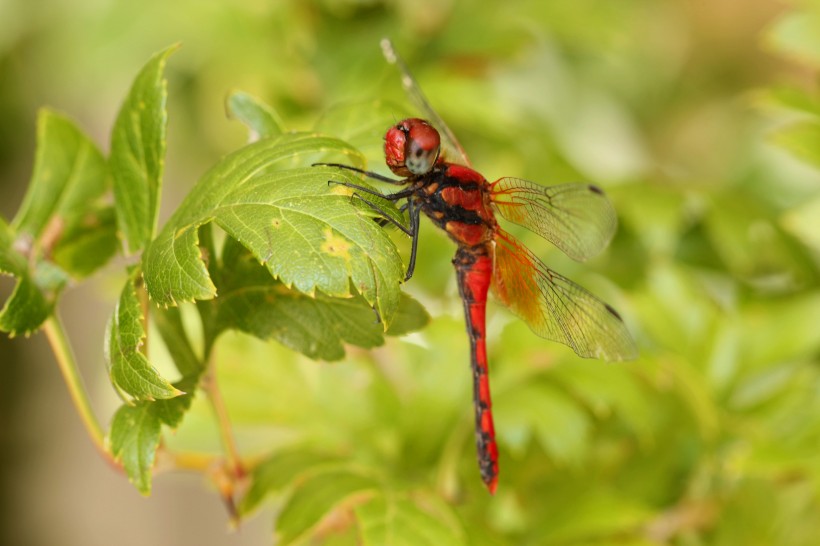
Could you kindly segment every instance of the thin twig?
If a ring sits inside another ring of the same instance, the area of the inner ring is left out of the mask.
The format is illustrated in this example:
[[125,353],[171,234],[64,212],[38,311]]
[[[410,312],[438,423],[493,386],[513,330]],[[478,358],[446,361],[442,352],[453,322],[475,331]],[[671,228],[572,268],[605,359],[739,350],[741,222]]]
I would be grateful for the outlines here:
[[220,391],[213,366],[211,365],[202,380],[201,387],[206,394],[210,402],[215,414],[227,462],[232,473],[237,478],[241,478],[245,476],[245,471],[239,453],[226,407]]
[[114,466],[119,468],[120,464],[114,459],[106,447],[105,435],[98,419],[92,410],[87,392],[82,381],[73,352],[67,338],[61,321],[55,312],[46,321],[43,328],[66,384],[73,402],[91,440],[95,447],[104,459]]

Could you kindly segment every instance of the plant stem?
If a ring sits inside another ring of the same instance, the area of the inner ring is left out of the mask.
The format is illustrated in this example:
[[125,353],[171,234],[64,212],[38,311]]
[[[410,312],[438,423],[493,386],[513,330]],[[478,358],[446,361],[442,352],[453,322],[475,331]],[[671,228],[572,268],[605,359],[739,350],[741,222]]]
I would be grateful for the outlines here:
[[209,454],[190,452],[172,452],[166,449],[164,452],[165,456],[172,462],[170,468],[180,470],[186,470],[206,474],[218,461],[219,457]]
[[235,440],[225,404],[220,391],[213,366],[209,366],[209,368],[202,380],[201,387],[206,394],[211,404],[215,414],[221,438],[226,454],[226,458],[231,471],[235,477],[239,478],[243,477],[245,473]]
[[88,395],[83,384],[72,350],[67,338],[61,321],[56,312],[45,321],[44,330],[68,389],[69,393],[89,436],[99,453],[108,461],[115,466],[119,466],[105,447],[105,436],[102,428],[91,407]]

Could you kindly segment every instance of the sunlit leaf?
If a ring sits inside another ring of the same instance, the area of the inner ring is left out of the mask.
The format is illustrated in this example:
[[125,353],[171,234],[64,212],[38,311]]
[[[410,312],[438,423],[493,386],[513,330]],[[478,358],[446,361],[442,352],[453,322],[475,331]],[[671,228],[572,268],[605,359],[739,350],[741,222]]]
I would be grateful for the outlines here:
[[820,195],[812,200],[801,203],[798,207],[787,212],[782,219],[782,224],[784,228],[798,238],[805,244],[811,247],[816,251],[820,252]]
[[[250,250],[255,258],[266,266],[270,274],[285,285],[305,294],[314,295],[319,291],[330,297],[349,297],[358,293],[377,310],[385,325],[390,325],[400,300],[399,282],[403,273],[403,266],[393,243],[381,227],[371,219],[374,211],[357,199],[351,199],[349,189],[327,182],[333,180],[362,184],[362,180],[336,168],[303,166],[318,161],[356,161],[358,153],[338,140],[309,134],[286,134],[251,144],[226,157],[205,175],[143,256],[144,277],[151,298],[160,305],[171,305],[177,302],[213,298],[217,291],[200,254],[197,231],[199,226],[212,221]],[[388,202],[376,199],[386,209],[393,208]]]
[[187,393],[171,399],[150,401],[138,401],[131,405],[124,405],[120,407],[113,418],[108,438],[112,454],[122,463],[130,482],[144,495],[150,494],[151,482],[156,451],[159,445],[161,424],[173,429],[177,428],[191,405],[197,378],[186,378],[175,385],[182,389],[186,389]]
[[167,58],[178,46],[173,46],[156,54],[143,68],[136,78],[119,112],[112,132],[110,164],[119,229],[123,235],[129,251],[136,252],[143,249],[153,236],[159,207],[159,196],[165,159],[167,114],[166,109],[167,85],[163,75]]
[[48,225],[57,223],[57,229],[76,229],[86,215],[93,212],[92,205],[106,189],[107,171],[104,158],[95,145],[68,118],[49,110],[40,110],[37,126],[38,141],[34,169],[27,193],[12,226],[21,235],[28,235],[35,239],[40,238]]
[[819,168],[820,168],[820,122],[816,121],[804,121],[789,125],[773,134],[773,141],[788,150],[797,157]]
[[285,545],[292,544],[309,536],[324,518],[328,517],[333,511],[343,507],[348,507],[363,500],[374,493],[377,486],[374,479],[351,471],[340,470],[314,475],[305,480],[295,491],[280,513],[276,523],[276,535],[280,544]]
[[795,10],[782,16],[777,23],[770,30],[767,37],[771,47],[792,57],[815,66],[820,66],[820,28],[820,10],[810,8],[803,10]]
[[94,144],[67,118],[48,110],[41,110],[38,120],[38,142],[32,179],[20,210],[11,226],[2,223],[0,227],[0,272],[17,277],[18,283],[0,315],[0,328],[13,334],[35,332],[51,312],[58,296],[69,276],[82,277],[92,272],[107,261],[116,250],[116,238],[110,210],[98,203],[106,187],[107,172],[104,160]]
[[783,85],[779,85],[759,92],[755,97],[757,102],[763,106],[775,106],[814,116],[820,116],[820,98],[803,89],[795,87]]
[[453,528],[435,514],[423,509],[411,500],[387,493],[379,495],[354,509],[360,530],[361,542],[364,546],[429,546],[465,544],[464,538],[458,529]]
[[113,419],[109,439],[111,451],[115,458],[121,462],[130,480],[141,494],[146,495],[150,493],[151,485],[151,473],[160,436],[160,420],[146,409],[145,405],[131,406],[124,405],[118,410]]
[[184,394],[162,377],[156,369],[151,366],[141,349],[145,339],[144,317],[135,286],[135,280],[132,275],[126,282],[117,305],[107,327],[105,339],[105,354],[111,380],[116,388],[137,399],[151,400],[172,398]]
[[337,458],[311,451],[307,448],[303,448],[277,453],[254,468],[251,477],[251,485],[241,502],[239,506],[239,513],[245,515],[255,510],[267,497],[276,493],[281,493],[284,489],[297,481],[304,478],[306,474],[319,472],[329,464],[339,464]]
[[649,508],[633,500],[625,499],[616,492],[601,488],[596,491],[576,492],[567,495],[566,501],[557,506],[554,514],[540,522],[541,536],[551,543],[562,543],[566,542],[584,544],[584,539],[597,542],[601,537],[625,535],[629,536],[637,529],[649,522],[653,513]]

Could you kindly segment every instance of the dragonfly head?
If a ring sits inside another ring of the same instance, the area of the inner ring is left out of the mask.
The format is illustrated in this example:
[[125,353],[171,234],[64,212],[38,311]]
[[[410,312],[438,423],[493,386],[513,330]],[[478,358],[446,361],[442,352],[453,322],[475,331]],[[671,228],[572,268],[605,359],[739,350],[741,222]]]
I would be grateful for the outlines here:
[[403,177],[426,174],[433,168],[439,156],[440,148],[440,137],[438,131],[426,121],[416,118],[409,118],[390,128],[385,135],[385,151],[386,163],[393,173]]

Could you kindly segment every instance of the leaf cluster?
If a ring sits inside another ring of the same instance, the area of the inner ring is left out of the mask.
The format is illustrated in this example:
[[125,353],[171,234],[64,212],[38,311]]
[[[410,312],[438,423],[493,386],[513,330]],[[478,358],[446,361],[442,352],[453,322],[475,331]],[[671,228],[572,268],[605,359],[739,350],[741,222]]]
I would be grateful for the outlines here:
[[[366,3],[329,0],[312,4],[316,9],[264,16],[234,11],[235,20],[252,19],[251,47],[214,54],[214,71],[233,82],[236,69],[263,79],[264,95],[289,119],[315,115],[304,82],[325,82],[326,97],[401,97],[398,82],[377,88],[378,38],[392,35],[430,97],[487,177],[520,176],[548,184],[582,180],[605,187],[619,214],[620,229],[609,253],[581,267],[563,260],[535,239],[521,238],[552,267],[595,292],[623,313],[641,348],[641,361],[614,366],[578,360],[570,353],[534,337],[525,326],[490,304],[488,350],[501,464],[498,496],[490,499],[476,479],[466,342],[451,269],[452,245],[423,224],[419,263],[412,287],[437,309],[435,322],[424,333],[366,354],[352,349],[345,364],[318,367],[290,350],[330,360],[348,345],[377,346],[384,332],[354,281],[345,299],[323,291],[345,289],[339,277],[281,280],[270,275],[304,270],[308,248],[322,248],[326,232],[316,223],[313,244],[275,247],[268,241],[293,202],[324,210],[326,173],[301,189],[283,183],[283,194],[264,204],[252,199],[272,188],[279,169],[307,169],[311,154],[360,165],[360,156],[331,153],[309,135],[287,136],[275,110],[243,92],[230,95],[228,112],[250,128],[258,151],[278,137],[280,144],[317,143],[317,149],[273,165],[238,150],[204,177],[238,176],[246,160],[263,169],[232,189],[213,181],[149,241],[123,297],[120,342],[119,381],[144,398],[129,393],[118,420],[120,455],[143,491],[149,486],[155,445],[159,454],[219,453],[209,401],[189,385],[208,383],[203,363],[213,360],[247,473],[234,495],[241,518],[273,510],[279,542],[335,544],[499,544],[652,545],[816,544],[820,498],[818,376],[820,285],[816,86],[812,82],[748,91],[773,73],[749,34],[738,39],[735,28],[756,11],[743,5],[729,23],[710,2],[684,7],[675,4],[523,1],[513,9],[491,9],[470,0],[421,9],[416,1],[400,0],[387,9]],[[20,295],[4,321],[32,309],[48,316],[56,291],[76,277],[64,275],[48,226],[35,237],[21,238],[13,224],[3,228],[0,265],[16,277]],[[316,123],[315,131],[339,139],[377,164],[384,127],[404,114],[395,108],[371,103],[332,108]],[[817,0],[786,10],[766,32],[764,46],[795,62],[811,81],[817,70]],[[159,332],[146,361],[163,338],[178,373],[146,374],[144,332]],[[307,36],[315,53],[297,64],[289,49]],[[417,314],[400,298],[391,329]],[[150,327],[139,329],[147,294],[170,307],[147,305]],[[194,142],[205,150],[224,136],[211,131]],[[373,213],[348,199],[335,212]],[[370,279],[379,306],[378,273],[344,269]],[[248,211],[254,227],[246,232],[235,210]],[[272,250],[285,252],[281,261],[268,257]],[[320,259],[346,263],[332,252]],[[159,259],[149,274],[148,254]],[[307,297],[298,287],[317,287]]]
[[[208,171],[161,230],[156,227],[166,149],[167,87],[163,72],[173,46],[155,55],[137,75],[111,130],[111,154],[106,158],[71,120],[48,109],[40,112],[35,170],[23,204],[11,225],[0,220],[0,272],[13,276],[17,285],[0,313],[0,328],[12,335],[33,333],[54,316],[61,291],[109,263],[120,248],[135,258],[105,332],[104,348],[110,381],[124,402],[113,416],[107,439],[108,450],[140,492],[149,494],[163,429],[177,429],[206,377],[218,338],[226,331],[239,331],[264,340],[274,340],[311,358],[330,361],[344,358],[346,345],[373,348],[384,343],[386,335],[401,335],[421,328],[428,319],[422,306],[398,290],[404,267],[392,240],[374,219],[374,210],[354,198],[344,183],[365,183],[348,172],[312,165],[318,162],[339,162],[364,167],[361,153],[344,141],[315,132],[287,132],[273,109],[243,92],[232,93],[227,102],[229,115],[248,126],[251,143],[222,158]],[[155,330],[172,359],[178,377],[170,379],[153,365],[147,348],[149,333]],[[191,336],[179,304],[194,302],[201,326],[201,340]],[[373,483],[350,474],[345,484],[349,494]],[[380,200],[381,211],[402,222],[401,216],[389,201]],[[300,511],[296,499],[291,510]]]

